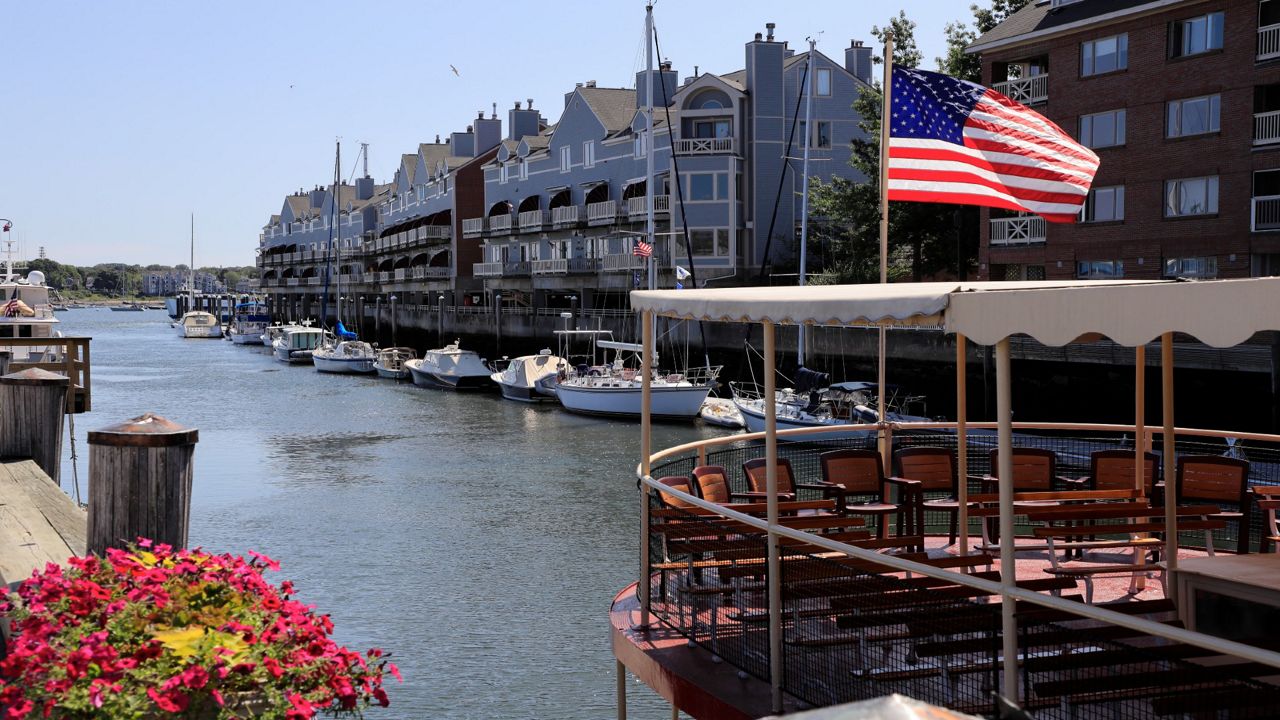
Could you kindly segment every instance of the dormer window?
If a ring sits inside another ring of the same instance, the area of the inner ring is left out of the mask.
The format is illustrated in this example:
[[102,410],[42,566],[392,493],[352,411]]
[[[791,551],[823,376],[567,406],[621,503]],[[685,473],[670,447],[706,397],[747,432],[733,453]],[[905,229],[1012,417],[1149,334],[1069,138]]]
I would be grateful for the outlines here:
[[815,94],[820,97],[830,97],[832,93],[832,71],[828,68],[818,68],[815,73],[815,82],[814,86]]

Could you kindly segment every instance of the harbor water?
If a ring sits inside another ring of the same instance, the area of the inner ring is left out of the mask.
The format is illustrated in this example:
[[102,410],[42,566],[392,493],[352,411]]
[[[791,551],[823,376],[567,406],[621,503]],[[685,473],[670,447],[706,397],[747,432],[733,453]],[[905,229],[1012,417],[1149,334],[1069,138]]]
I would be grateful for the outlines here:
[[[370,377],[322,375],[309,366],[285,366],[261,349],[219,340],[180,340],[162,311],[123,314],[90,308],[59,313],[65,334],[92,337],[93,412],[73,417],[80,493],[87,493],[88,431],[149,411],[198,430],[190,543],[215,552],[265,552],[284,566],[272,580],[293,579],[299,598],[332,616],[339,641],[359,650],[376,645],[390,652],[404,674],[404,683],[390,682],[391,708],[371,710],[369,718],[603,718],[614,716],[614,664],[609,644],[608,607],[614,594],[638,576],[639,505],[634,470],[640,453],[638,424],[572,416],[555,407],[533,407],[486,395],[443,393]],[[632,718],[669,717],[669,707],[648,689],[632,680],[629,695]],[[722,432],[693,424],[657,426],[653,443],[659,448]],[[70,444],[65,447],[63,487],[74,494]]]

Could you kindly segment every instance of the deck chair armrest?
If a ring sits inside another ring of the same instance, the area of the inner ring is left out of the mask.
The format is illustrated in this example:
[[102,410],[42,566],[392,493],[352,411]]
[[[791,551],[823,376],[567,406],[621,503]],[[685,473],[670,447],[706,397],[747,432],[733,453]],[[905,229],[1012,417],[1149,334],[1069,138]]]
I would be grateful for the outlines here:
[[[753,500],[767,500],[769,495],[767,492],[759,492],[748,491],[744,492],[736,492],[730,493],[730,498],[739,498]],[[778,500],[794,500],[795,496],[791,493],[777,493]]]
[[884,479],[888,483],[896,485],[905,489],[915,489],[920,487],[921,481],[897,477],[888,477]]
[[1068,489],[1073,490],[1085,489],[1089,487],[1093,479],[1088,476],[1075,477],[1065,476],[1056,476],[1056,481],[1060,483]]

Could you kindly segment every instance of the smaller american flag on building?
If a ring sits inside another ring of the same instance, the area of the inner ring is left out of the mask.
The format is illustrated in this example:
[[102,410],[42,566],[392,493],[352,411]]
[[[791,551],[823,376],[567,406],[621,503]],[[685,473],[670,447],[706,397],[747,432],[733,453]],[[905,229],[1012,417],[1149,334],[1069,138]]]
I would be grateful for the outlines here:
[[15,317],[19,315],[20,311],[19,300],[15,298],[8,301],[0,310],[4,317]]
[[993,90],[948,76],[916,69],[894,67],[892,78],[888,175],[888,200],[897,200],[978,205],[1031,212],[1053,222],[1075,222],[1100,163],[1096,154],[1073,139],[1049,119]]
[[637,240],[633,247],[633,256],[646,258],[651,257],[653,250],[652,245],[642,240]]

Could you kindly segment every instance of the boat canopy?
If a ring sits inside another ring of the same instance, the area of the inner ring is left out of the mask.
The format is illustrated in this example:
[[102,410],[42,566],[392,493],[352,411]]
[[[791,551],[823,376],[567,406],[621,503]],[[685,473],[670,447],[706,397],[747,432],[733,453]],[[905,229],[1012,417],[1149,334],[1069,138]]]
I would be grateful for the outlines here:
[[358,335],[347,330],[341,321],[339,321],[336,326],[335,335],[342,340],[354,340],[358,339]]
[[[1166,332],[1186,333],[1213,347],[1229,347],[1243,342],[1259,331],[1280,330],[1280,278],[1198,281],[1174,280],[1033,281],[900,283],[793,287],[789,286],[641,291],[631,292],[631,308],[668,317],[713,321],[846,326],[934,327],[961,334],[982,345],[993,345],[1010,335],[1025,334],[1050,347],[1104,336],[1123,346],[1145,345]],[[1232,308],[1229,314],[1205,312],[1205,308]]]
[[601,340],[596,343],[598,347],[610,349],[636,352],[640,352],[644,349],[641,344],[617,341],[609,340]]

